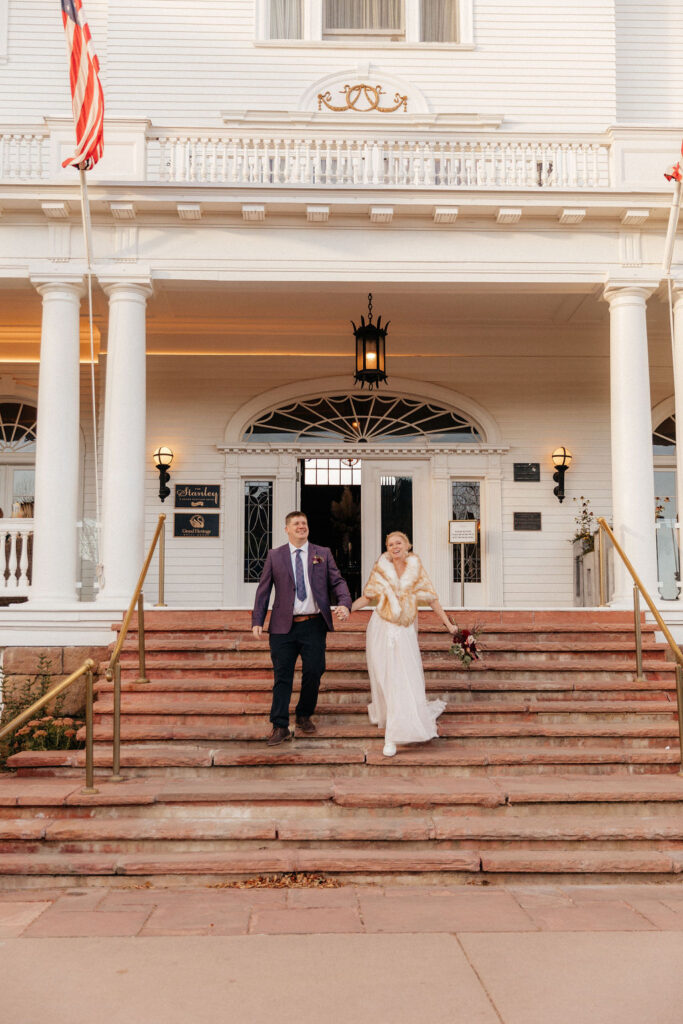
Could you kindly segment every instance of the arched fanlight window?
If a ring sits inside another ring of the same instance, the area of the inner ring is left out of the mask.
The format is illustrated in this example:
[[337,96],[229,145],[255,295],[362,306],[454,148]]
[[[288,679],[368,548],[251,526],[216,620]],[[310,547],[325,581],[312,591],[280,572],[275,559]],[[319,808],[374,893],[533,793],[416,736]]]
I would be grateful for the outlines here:
[[36,429],[37,411],[34,406],[18,401],[1,401],[0,406],[0,454],[22,454],[34,453],[36,449]]
[[358,443],[384,441],[419,441],[435,443],[470,443],[484,441],[480,428],[462,413],[431,403],[398,396],[378,395],[338,394],[293,402],[261,415],[245,431],[244,440],[263,440],[275,442],[317,441]]

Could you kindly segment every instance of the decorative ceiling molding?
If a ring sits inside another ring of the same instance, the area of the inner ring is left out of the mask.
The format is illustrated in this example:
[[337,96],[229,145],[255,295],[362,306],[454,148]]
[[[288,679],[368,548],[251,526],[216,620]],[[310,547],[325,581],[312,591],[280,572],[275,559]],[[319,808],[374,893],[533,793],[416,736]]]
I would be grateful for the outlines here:
[[242,207],[242,216],[244,221],[251,222],[263,222],[266,218],[266,210],[264,205],[244,204]]
[[310,205],[306,207],[306,216],[308,222],[317,223],[327,222],[329,219],[330,210],[329,206],[316,206]]
[[435,207],[433,213],[433,219],[435,223],[444,224],[452,224],[456,221],[459,211],[458,207],[450,206]]
[[585,219],[586,213],[586,208],[565,208],[562,211],[558,219],[560,224],[567,225],[574,225],[580,223]]

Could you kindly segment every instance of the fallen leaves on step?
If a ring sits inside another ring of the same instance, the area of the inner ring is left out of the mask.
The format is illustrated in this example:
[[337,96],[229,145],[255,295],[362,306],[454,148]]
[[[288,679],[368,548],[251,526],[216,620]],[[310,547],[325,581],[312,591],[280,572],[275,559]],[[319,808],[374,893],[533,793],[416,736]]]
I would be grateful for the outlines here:
[[334,888],[341,887],[342,883],[336,879],[328,877],[320,873],[291,872],[277,875],[261,875],[247,879],[215,883],[207,886],[211,888],[236,888],[241,889],[264,888]]

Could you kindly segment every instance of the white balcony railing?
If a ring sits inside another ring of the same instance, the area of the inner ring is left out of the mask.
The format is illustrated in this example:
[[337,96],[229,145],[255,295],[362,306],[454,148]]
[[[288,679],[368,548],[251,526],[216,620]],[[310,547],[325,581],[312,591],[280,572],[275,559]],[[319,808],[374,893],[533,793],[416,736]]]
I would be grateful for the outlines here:
[[[283,187],[305,186],[339,188],[365,186],[376,188],[578,190],[604,189],[610,186],[610,143],[605,137],[595,136],[575,139],[544,137],[530,138],[488,131],[472,134],[418,131],[413,124],[400,133],[317,127],[311,134],[295,134],[291,128],[280,135],[263,126],[204,133],[148,127],[126,137],[124,129],[109,128],[118,142],[108,167],[106,157],[92,173],[92,181],[145,180],[150,183],[185,183]],[[0,182],[65,181],[61,161],[71,128],[49,124],[43,129],[0,126]],[[116,164],[118,150],[130,155],[130,159]]]
[[165,182],[216,183],[231,185],[340,187],[357,186],[466,189],[593,189],[609,187],[609,147],[606,143],[539,140],[432,138],[386,138],[324,134],[308,138],[245,137],[241,138],[210,134],[175,134],[154,132],[148,138],[148,166],[152,175]]
[[33,519],[1,519],[0,524],[0,537],[2,541],[0,564],[2,568],[0,575],[0,596],[4,597],[25,596],[29,595],[32,579],[33,531]]
[[38,131],[15,131],[0,129],[0,180],[8,182],[40,179],[44,177],[48,165],[49,151],[49,133]]

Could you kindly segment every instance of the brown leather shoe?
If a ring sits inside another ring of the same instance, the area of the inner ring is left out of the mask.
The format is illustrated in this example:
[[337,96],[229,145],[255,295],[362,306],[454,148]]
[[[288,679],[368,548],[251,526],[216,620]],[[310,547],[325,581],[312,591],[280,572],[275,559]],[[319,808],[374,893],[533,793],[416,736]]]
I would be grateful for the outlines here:
[[296,727],[302,732],[309,735],[316,733],[316,727],[310,717],[298,717],[296,720]]
[[271,734],[266,741],[268,746],[275,746],[293,738],[293,732],[287,727],[280,727],[274,726]]

